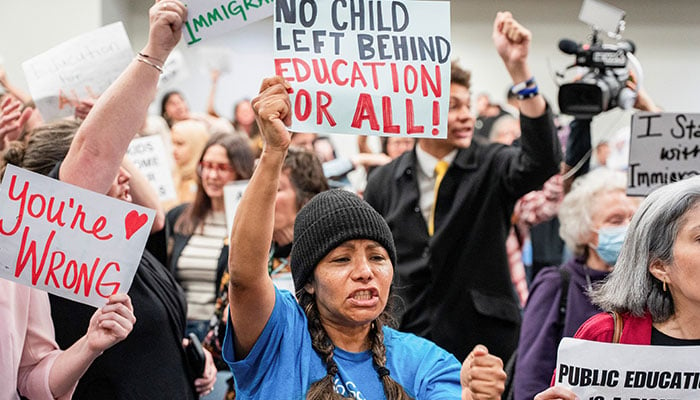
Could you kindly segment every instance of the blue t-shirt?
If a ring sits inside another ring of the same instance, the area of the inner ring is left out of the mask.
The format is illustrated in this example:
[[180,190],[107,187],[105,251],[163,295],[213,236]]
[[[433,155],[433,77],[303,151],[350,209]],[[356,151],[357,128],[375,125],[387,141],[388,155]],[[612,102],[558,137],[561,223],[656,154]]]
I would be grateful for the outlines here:
[[[229,319],[221,354],[232,370],[236,383],[237,397],[244,399],[304,399],[307,391],[312,384],[326,375],[326,369],[319,355],[313,350],[307,326],[307,318],[291,292],[276,290],[275,305],[269,320],[257,341],[246,358],[236,362],[232,340],[233,327]],[[461,365],[455,357],[432,342],[416,336],[384,327],[384,342],[386,349],[387,367],[391,373],[391,377],[401,385],[412,398],[419,399],[461,399],[460,372]],[[371,352],[352,353],[336,348],[333,354],[339,371],[335,378],[336,392],[358,399],[385,399],[384,391],[372,361]]]

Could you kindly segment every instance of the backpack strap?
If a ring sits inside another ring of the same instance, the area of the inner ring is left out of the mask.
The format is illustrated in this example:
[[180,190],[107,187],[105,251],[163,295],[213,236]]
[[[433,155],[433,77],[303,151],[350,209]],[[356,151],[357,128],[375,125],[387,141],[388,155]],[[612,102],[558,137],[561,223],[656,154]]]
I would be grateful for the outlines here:
[[620,340],[623,328],[623,321],[621,316],[618,312],[614,311],[611,311],[610,314],[612,315],[614,323],[614,330],[613,334],[612,343],[620,343]]
[[562,333],[565,324],[565,320],[567,308],[568,294],[569,285],[570,281],[570,274],[568,270],[561,266],[558,270],[559,270],[561,281],[561,292],[558,310],[559,310],[557,322],[557,326]]

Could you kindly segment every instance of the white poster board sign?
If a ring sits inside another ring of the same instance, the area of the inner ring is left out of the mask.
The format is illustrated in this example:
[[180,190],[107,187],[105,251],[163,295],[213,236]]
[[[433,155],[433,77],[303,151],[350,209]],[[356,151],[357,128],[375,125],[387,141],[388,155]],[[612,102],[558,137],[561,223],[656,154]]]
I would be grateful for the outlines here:
[[66,41],[37,56],[25,61],[22,65],[31,95],[44,120],[48,121],[72,115],[76,106],[80,100],[89,98],[96,99],[122,72],[133,59],[133,51],[127,35],[121,22],[116,22]]
[[225,210],[228,233],[230,235],[232,228],[233,221],[238,205],[249,182],[249,180],[240,180],[236,181],[230,182],[224,186],[224,196]]
[[111,294],[128,291],[137,268],[155,216],[155,211],[93,192],[13,166],[8,164],[0,189],[0,277],[83,303],[98,307],[103,306]]
[[273,15],[274,5],[274,0],[244,0],[240,1],[220,0],[189,0],[185,2],[188,14],[183,31],[183,35],[187,45],[193,45],[204,42],[208,39],[224,34]]
[[160,201],[166,201],[176,199],[174,184],[163,141],[159,135],[141,137],[132,140],[128,148],[127,153],[129,160],[135,164],[143,174],[157,193]]
[[646,195],[660,186],[700,174],[700,114],[666,113],[657,113],[642,112],[632,115],[627,194],[632,195]]
[[294,91],[291,95],[293,114],[292,130],[304,132],[423,137],[445,138],[447,134],[447,114],[449,105],[451,44],[450,39],[450,4],[446,1],[392,1],[358,2],[277,0],[274,21],[274,61],[276,74],[290,82]]
[[560,343],[557,360],[557,369],[555,385],[569,388],[582,399],[605,400],[631,400],[654,399],[693,400],[700,399],[700,346],[667,346],[633,345],[604,343],[568,338],[564,338]]

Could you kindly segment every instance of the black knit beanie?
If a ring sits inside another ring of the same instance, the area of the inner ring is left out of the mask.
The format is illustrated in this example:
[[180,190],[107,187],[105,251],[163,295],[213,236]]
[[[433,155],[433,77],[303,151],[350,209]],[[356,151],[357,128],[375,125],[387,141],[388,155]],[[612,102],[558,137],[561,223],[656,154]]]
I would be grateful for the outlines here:
[[316,195],[300,210],[295,219],[293,247],[290,255],[292,272],[295,288],[297,292],[309,281],[317,264],[333,249],[346,241],[356,239],[368,239],[373,240],[383,246],[389,255],[392,265],[396,266],[396,252],[392,234],[384,218],[366,202],[353,193],[340,189],[322,192]]

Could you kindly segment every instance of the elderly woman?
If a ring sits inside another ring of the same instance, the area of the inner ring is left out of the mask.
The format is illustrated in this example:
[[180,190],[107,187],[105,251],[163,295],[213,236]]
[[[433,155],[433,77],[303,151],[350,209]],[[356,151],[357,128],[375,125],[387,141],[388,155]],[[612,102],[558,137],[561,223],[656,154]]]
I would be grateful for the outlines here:
[[[291,119],[288,85],[279,76],[263,81],[260,94],[253,103],[265,142],[262,156],[238,208],[231,236],[229,301],[230,309],[229,325],[224,341],[223,356],[233,370],[239,394],[247,398],[340,398],[350,396],[358,398],[461,398],[460,363],[451,355],[431,342],[387,327],[390,290],[396,256],[392,235],[387,224],[378,213],[356,195],[342,190],[326,191],[317,195],[298,212],[294,227],[294,240],[290,262],[297,299],[289,292],[276,289],[268,272],[268,251],[274,228],[274,208],[282,167],[290,142],[290,135],[285,126]],[[501,364],[491,364],[487,367],[472,362],[476,367],[502,373]],[[473,357],[483,361],[494,360],[483,348]],[[478,380],[483,376],[476,370],[466,374],[466,380]]]
[[[617,312],[624,323],[619,343],[644,345],[660,345],[671,346],[698,345],[700,341],[700,325],[695,322],[700,309],[697,302],[698,294],[698,277],[696,272],[700,266],[700,177],[693,177],[657,189],[644,200],[629,227],[616,267],[604,284],[594,290],[591,295],[592,301],[604,311],[587,320],[576,333],[575,338],[605,342],[612,342],[615,321],[609,312]],[[555,386],[536,396],[535,400],[574,399],[575,395],[569,390]]]
[[[582,323],[600,311],[590,300],[587,293],[594,283],[606,277],[613,268],[628,225],[636,208],[636,202],[625,195],[626,177],[620,172],[599,168],[577,179],[562,203],[559,212],[560,234],[573,256],[564,264],[543,269],[532,283],[530,296],[524,311],[514,378],[515,399],[532,399],[534,395],[549,387],[552,371],[555,367],[558,344],[563,337],[572,337]],[[563,306],[566,311],[559,310]]]

